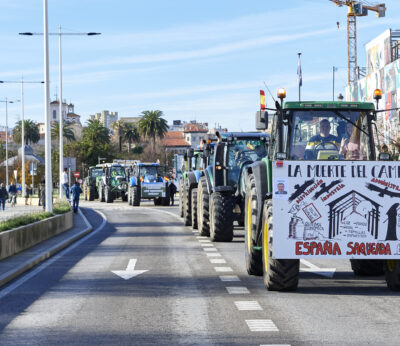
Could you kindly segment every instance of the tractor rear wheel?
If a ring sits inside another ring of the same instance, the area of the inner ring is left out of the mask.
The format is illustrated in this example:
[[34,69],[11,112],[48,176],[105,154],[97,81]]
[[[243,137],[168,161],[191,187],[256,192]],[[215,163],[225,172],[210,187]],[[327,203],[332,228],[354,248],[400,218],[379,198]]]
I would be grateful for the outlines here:
[[263,272],[264,284],[267,289],[271,291],[292,291],[297,289],[299,276],[299,259],[277,259],[273,257],[273,225],[272,204],[272,200],[267,200],[264,205],[263,216],[263,228],[262,232],[263,240],[262,248],[263,268]]
[[140,206],[141,196],[141,191],[139,186],[135,186],[133,187],[132,198],[132,205],[135,206]]
[[192,222],[192,228],[194,229],[198,229],[197,209],[198,205],[197,204],[197,198],[198,190],[197,188],[193,188],[191,191],[192,210],[191,214]]
[[255,245],[254,239],[256,239],[257,227],[258,229],[257,220],[257,212],[262,206],[259,205],[257,197],[257,190],[256,183],[254,175],[250,174],[248,178],[247,183],[245,203],[245,214],[244,218],[245,234],[245,259],[247,271],[250,275],[262,276],[263,274],[262,251],[259,249],[255,249],[256,243]]
[[162,206],[169,206],[171,201],[170,194],[170,190],[168,184],[166,187],[166,193],[165,197],[164,197],[160,200],[162,200]]
[[352,259],[350,260],[351,264],[351,267],[355,275],[362,276],[379,276],[384,274],[384,261],[382,260],[368,260]]
[[128,205],[132,206],[132,190],[129,186],[128,191]]
[[111,190],[109,186],[106,186],[105,189],[105,202],[108,203],[112,203],[113,201],[112,194]]
[[385,276],[386,282],[389,289],[395,291],[400,291],[400,261],[398,260],[385,260],[384,262],[384,266]]
[[208,193],[206,177],[204,176],[200,178],[198,185],[197,198],[197,218],[198,228],[201,236],[210,236],[209,213],[209,204],[210,196]]
[[223,242],[231,242],[233,238],[233,199],[231,193],[225,193],[215,192],[211,194],[210,213],[210,237],[212,241]]
[[183,202],[184,214],[183,216],[184,220],[184,225],[187,226],[191,226],[191,210],[190,189],[184,185],[183,190]]
[[184,189],[182,181],[182,179],[180,179],[179,184],[179,207],[180,217],[184,218],[184,199],[183,197],[184,193]]
[[158,197],[153,199],[155,207],[156,206],[160,206],[162,203],[162,198],[160,197]]
[[104,189],[103,185],[99,185],[99,201],[101,202],[105,202]]
[[95,191],[94,187],[90,186],[88,188],[88,196],[87,196],[89,201],[93,201],[95,198]]

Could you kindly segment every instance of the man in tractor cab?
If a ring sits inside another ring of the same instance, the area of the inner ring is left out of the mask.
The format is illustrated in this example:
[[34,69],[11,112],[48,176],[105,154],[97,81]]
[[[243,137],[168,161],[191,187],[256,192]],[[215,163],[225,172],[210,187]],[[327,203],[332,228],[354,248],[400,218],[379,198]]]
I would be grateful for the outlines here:
[[340,141],[338,137],[330,134],[331,127],[329,119],[322,119],[320,122],[320,134],[315,136],[311,137],[307,143],[304,156],[304,159],[317,159],[317,152],[320,150],[335,150],[339,152],[340,145]]

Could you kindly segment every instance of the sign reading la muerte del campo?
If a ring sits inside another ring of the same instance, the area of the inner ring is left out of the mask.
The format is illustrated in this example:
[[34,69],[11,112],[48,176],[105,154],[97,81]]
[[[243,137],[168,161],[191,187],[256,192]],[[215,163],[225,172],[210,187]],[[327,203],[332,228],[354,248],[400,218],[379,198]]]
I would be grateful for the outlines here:
[[400,259],[400,162],[379,162],[343,161],[334,163],[330,161],[313,162],[285,161],[283,167],[273,166],[273,202],[274,226],[274,257],[279,258],[331,257],[336,258],[396,258]]

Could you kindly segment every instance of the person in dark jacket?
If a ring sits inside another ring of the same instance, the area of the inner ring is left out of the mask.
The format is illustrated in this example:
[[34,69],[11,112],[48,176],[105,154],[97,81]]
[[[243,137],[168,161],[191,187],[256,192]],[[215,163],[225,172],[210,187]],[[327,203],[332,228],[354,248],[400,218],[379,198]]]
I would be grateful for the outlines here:
[[5,210],[5,202],[7,198],[8,200],[8,193],[4,185],[4,183],[1,183],[0,186],[0,206],[3,211]]
[[72,185],[71,191],[73,203],[73,207],[74,213],[77,213],[78,209],[79,203],[80,194],[83,192],[80,186],[78,181],[77,180],[73,186]]
[[13,207],[14,205],[15,207],[17,195],[17,188],[14,182],[11,182],[10,186],[9,184],[8,192],[10,200],[10,204],[11,202]]
[[173,207],[174,203],[174,196],[177,191],[177,188],[173,182],[174,181],[171,181],[169,186],[170,192],[171,204]]

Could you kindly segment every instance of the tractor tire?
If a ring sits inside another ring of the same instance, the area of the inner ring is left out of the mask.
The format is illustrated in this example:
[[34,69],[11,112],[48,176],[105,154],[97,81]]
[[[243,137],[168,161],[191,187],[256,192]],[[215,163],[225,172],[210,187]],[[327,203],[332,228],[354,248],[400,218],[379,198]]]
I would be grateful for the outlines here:
[[184,191],[182,180],[180,180],[179,185],[179,213],[180,217],[184,218],[184,201],[183,197]]
[[247,182],[245,204],[244,227],[245,225],[245,256],[246,268],[249,275],[263,276],[263,272],[262,251],[255,249],[256,244],[254,243],[253,239],[255,239],[258,226],[257,223],[257,212],[262,206],[258,206],[257,192],[256,183],[254,175],[249,175]]
[[191,200],[190,191],[189,187],[184,186],[183,191],[183,201],[184,213],[183,217],[184,221],[184,226],[191,226],[192,219],[191,218]]
[[193,229],[198,229],[197,209],[198,208],[197,201],[198,188],[193,188],[191,191],[192,210],[191,214],[192,226]]
[[210,197],[208,193],[206,177],[201,177],[198,184],[197,199],[197,218],[198,228],[201,236],[210,236],[209,211],[209,203]]
[[90,186],[89,185],[88,192],[88,196],[87,196],[89,201],[93,201],[95,198],[95,191],[94,187]]
[[99,201],[101,202],[105,202],[104,188],[101,184],[99,187]]
[[88,200],[87,191],[87,186],[84,186],[83,188],[84,200],[87,201]]
[[122,192],[122,196],[121,197],[123,202],[127,202],[128,198],[128,196],[126,192]]
[[393,291],[400,291],[400,260],[385,260],[384,263],[385,278],[388,288]]
[[380,260],[370,260],[350,259],[351,267],[355,275],[360,276],[379,276],[384,274],[384,262],[386,261]]
[[130,188],[128,188],[128,205],[132,206],[132,189]]
[[210,214],[210,237],[212,241],[217,242],[231,242],[233,238],[233,199],[231,194],[225,194],[217,192],[211,193]]
[[106,186],[105,189],[105,202],[108,203],[113,203],[113,198],[111,190],[109,186]]
[[162,203],[162,198],[160,197],[158,197],[153,199],[155,207],[156,206],[160,206]]
[[140,206],[141,198],[141,190],[139,186],[135,186],[133,187],[132,196],[132,205],[135,206]]
[[161,202],[162,206],[170,206],[171,199],[170,196],[170,190],[168,185],[166,188],[166,196],[161,199]]
[[263,274],[264,284],[267,289],[271,291],[292,291],[297,289],[299,276],[299,259],[277,259],[273,257],[273,225],[272,204],[272,200],[267,200],[264,205],[263,216],[263,227],[262,231],[263,241],[262,248],[263,270]]

